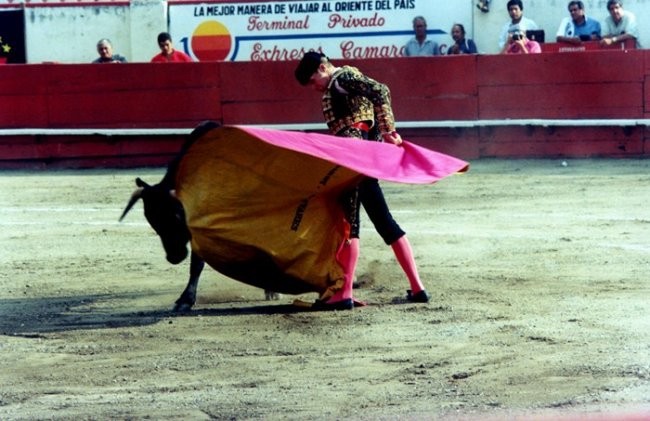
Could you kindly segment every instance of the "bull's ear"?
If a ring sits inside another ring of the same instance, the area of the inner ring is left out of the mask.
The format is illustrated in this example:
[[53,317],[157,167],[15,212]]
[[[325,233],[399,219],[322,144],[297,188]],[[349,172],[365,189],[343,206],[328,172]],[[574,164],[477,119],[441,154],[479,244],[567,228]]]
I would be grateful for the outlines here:
[[140,187],[149,187],[151,186],[140,178],[138,176],[135,181],[137,186]]

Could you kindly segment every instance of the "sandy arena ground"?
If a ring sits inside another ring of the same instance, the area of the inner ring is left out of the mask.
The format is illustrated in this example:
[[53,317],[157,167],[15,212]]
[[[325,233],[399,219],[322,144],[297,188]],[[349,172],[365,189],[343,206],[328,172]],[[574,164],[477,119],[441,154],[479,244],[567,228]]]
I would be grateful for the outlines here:
[[159,240],[146,223],[139,204],[122,224],[117,219],[132,190],[135,176],[158,182],[162,169],[59,172],[0,172],[0,419],[227,419],[231,420],[430,419],[650,419],[650,160],[571,160],[566,167],[556,160],[474,161],[470,172],[430,186],[383,185],[396,218],[409,233],[424,281],[433,297],[431,304],[404,304],[407,283],[391,254],[367,221],[363,223],[358,296],[370,305],[349,312],[299,313],[292,311],[290,295],[267,303],[262,292],[206,269],[199,288],[199,302],[191,314],[177,316],[169,311],[186,283],[188,262],[174,267],[165,262]]

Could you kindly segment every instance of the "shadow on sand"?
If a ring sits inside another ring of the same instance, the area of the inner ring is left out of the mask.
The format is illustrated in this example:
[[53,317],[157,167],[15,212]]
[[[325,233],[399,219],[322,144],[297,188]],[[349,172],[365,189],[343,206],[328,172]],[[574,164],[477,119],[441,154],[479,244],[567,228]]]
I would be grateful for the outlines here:
[[216,316],[267,315],[300,313],[309,311],[290,304],[270,304],[266,302],[255,305],[249,303],[239,302],[221,303],[218,308],[201,308],[182,313],[175,312],[171,309],[151,308],[129,311],[122,311],[110,305],[110,301],[123,300],[136,300],[143,297],[151,299],[151,294],[142,295],[126,294],[122,295],[102,294],[79,296],[30,298],[20,299],[0,299],[0,335],[35,337],[48,333],[88,329],[104,329],[152,325],[164,319],[175,317]]

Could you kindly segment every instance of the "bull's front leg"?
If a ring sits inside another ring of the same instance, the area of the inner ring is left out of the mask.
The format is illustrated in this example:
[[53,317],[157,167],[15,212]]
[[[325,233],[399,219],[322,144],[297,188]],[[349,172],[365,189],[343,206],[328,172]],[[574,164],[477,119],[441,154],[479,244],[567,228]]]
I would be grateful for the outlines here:
[[201,258],[193,252],[191,253],[190,274],[187,286],[179,298],[176,300],[174,310],[176,312],[188,312],[196,302],[196,295],[199,279],[205,264],[202,258]]

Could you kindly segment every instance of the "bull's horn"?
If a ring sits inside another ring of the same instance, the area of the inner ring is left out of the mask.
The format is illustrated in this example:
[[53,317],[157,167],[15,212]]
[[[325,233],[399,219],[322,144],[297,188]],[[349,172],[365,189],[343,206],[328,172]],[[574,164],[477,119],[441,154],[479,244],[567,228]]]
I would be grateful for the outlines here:
[[136,202],[142,197],[142,193],[144,189],[143,187],[138,187],[133,193],[128,203],[119,220],[121,222],[123,219],[131,209]]

